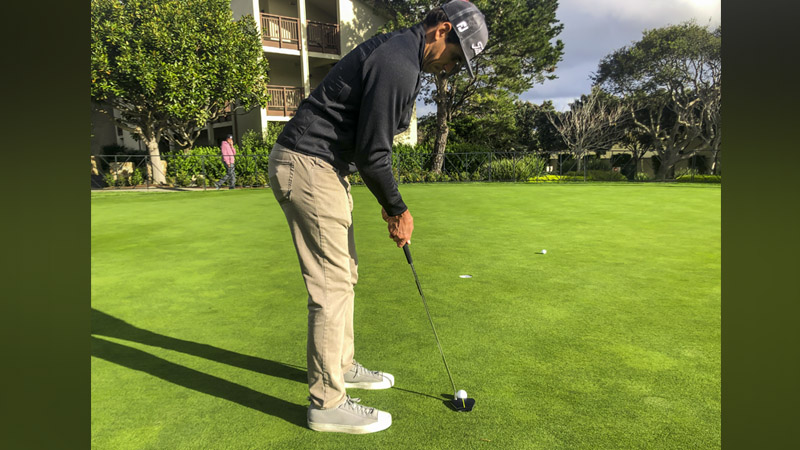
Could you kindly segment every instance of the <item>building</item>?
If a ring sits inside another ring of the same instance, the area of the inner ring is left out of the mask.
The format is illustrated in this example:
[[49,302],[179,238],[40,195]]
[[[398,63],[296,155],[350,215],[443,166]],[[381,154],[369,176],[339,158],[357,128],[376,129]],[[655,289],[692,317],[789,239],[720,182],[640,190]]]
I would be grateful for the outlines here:
[[[265,131],[268,122],[286,122],[293,116],[299,104],[322,80],[331,68],[345,55],[359,44],[374,35],[387,19],[365,2],[354,0],[231,0],[231,8],[236,19],[249,14],[254,17],[262,35],[262,49],[270,64],[269,81],[270,102],[266,108],[259,108],[249,111],[237,111],[207,125],[194,145],[218,146],[227,134],[233,134],[238,142],[247,130]],[[116,145],[142,151],[145,147],[127,132],[117,128],[104,114],[92,109],[92,155],[101,155],[105,146]],[[409,130],[396,137],[396,142],[417,143],[415,110]]]

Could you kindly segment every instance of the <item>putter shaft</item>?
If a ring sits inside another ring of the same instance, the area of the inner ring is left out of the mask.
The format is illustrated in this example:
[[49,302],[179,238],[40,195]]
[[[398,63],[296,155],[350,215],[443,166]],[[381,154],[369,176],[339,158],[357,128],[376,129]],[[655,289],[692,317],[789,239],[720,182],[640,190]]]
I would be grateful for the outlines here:
[[403,248],[408,262],[411,267],[416,283],[419,292],[422,298],[423,303],[431,326],[441,355],[452,386],[454,394],[457,390],[450,371],[437,333],[429,311],[427,303],[418,278],[409,249],[408,244],[405,244]]

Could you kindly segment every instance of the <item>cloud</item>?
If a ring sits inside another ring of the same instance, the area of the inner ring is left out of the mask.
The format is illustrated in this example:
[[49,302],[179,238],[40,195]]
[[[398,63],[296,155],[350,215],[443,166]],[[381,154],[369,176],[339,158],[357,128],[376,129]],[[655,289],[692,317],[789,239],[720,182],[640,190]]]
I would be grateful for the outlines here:
[[710,17],[712,27],[720,23],[720,0],[653,0],[643,1],[621,0],[562,0],[556,15],[565,27],[559,37],[564,43],[564,55],[556,70],[557,79],[546,81],[523,94],[522,99],[536,103],[551,99],[559,111],[570,102],[591,90],[590,76],[595,72],[601,59],[616,50],[640,40],[645,30],[676,24],[694,19],[698,24],[705,25]]
[[559,3],[560,10],[577,11],[601,19],[611,18],[628,22],[651,23],[676,23],[691,18],[695,18],[700,22],[704,22],[710,18],[718,24],[720,20],[720,10],[721,0],[650,0],[644,1],[622,0],[565,0]]
[[[693,19],[699,24],[715,26],[719,25],[721,14],[721,0],[560,0],[556,17],[565,27],[558,37],[564,44],[564,55],[556,70],[557,79],[538,84],[521,96],[522,100],[538,103],[552,99],[557,110],[561,110],[577,98],[591,91],[590,75],[595,72],[601,59],[616,50],[640,40],[645,30],[678,24]],[[435,111],[435,105],[424,105],[418,100],[418,115]]]

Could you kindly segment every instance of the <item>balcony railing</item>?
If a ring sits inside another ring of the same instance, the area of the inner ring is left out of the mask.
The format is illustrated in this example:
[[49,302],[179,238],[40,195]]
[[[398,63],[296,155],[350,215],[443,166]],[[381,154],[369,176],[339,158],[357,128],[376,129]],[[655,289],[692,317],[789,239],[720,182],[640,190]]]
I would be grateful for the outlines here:
[[312,21],[308,21],[308,45],[309,51],[313,51],[325,53],[340,54],[340,49],[339,28],[338,24],[334,24]]
[[266,46],[299,50],[299,20],[295,18],[266,14],[261,14],[262,38],[262,43]]
[[[299,50],[299,19],[295,18],[261,13],[262,41],[264,46]],[[340,54],[339,25],[315,21],[308,21],[308,46],[310,51],[334,54]]]
[[286,86],[282,86],[268,85],[268,91],[270,98],[267,108],[267,116],[293,116],[303,98],[303,88]]

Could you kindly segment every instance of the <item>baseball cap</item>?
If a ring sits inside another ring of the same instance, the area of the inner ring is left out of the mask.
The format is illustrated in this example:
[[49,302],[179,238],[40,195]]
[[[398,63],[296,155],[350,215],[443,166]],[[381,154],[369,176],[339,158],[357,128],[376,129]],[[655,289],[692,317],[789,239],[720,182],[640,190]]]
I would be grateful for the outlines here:
[[476,6],[467,0],[453,0],[441,6],[453,26],[459,39],[464,54],[467,60],[466,65],[471,77],[476,78],[470,63],[474,58],[483,51],[488,40],[488,29],[487,29],[484,16]]

